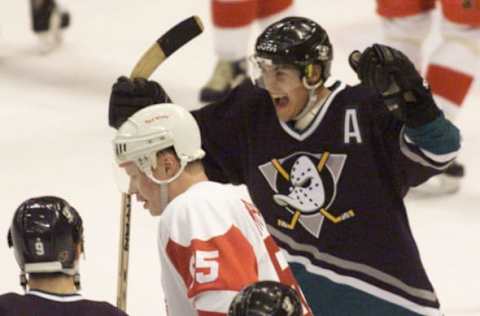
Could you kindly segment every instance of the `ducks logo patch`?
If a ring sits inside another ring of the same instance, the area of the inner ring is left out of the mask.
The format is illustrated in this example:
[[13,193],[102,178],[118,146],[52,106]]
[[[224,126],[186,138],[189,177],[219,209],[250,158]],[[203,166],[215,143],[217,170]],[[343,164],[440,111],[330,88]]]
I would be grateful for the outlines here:
[[325,218],[336,224],[354,216],[354,210],[349,210],[338,216],[332,214],[329,209],[335,199],[337,184],[347,158],[346,154],[333,154],[326,152],[319,154],[301,152],[279,159],[274,159],[258,167],[274,192],[273,199],[277,205],[281,206],[291,214],[290,222],[280,219],[276,223],[283,228],[294,229],[298,223],[318,239]]

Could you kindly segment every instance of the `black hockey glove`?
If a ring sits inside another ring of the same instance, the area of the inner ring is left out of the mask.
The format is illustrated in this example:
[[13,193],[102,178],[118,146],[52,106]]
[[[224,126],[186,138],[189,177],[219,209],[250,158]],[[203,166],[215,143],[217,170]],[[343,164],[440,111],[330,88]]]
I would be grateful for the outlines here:
[[136,78],[132,80],[124,76],[118,78],[116,83],[113,85],[110,97],[109,106],[109,126],[116,128],[119,128],[121,124],[137,111],[149,105],[160,103],[167,103],[172,102],[170,98],[161,86],[157,82],[148,80],[141,78]]
[[393,113],[395,117],[403,122],[409,127],[415,128],[426,124],[432,121],[439,116],[441,112],[436,105],[429,89],[424,83],[423,79],[416,69],[412,62],[401,52],[391,47],[379,44],[375,44],[369,47],[362,53],[358,51],[352,52],[349,58],[350,65],[357,74],[362,84],[374,89],[382,96],[387,109]]

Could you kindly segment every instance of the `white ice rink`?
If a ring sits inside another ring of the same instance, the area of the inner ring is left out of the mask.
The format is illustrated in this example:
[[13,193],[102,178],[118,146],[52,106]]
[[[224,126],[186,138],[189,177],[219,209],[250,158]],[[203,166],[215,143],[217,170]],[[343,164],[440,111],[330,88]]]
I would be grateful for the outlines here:
[[[107,125],[107,110],[110,87],[118,76],[129,72],[140,55],[158,36],[180,20],[195,13],[205,21],[206,30],[202,35],[176,53],[154,73],[153,78],[160,81],[175,101],[190,107],[197,107],[197,90],[208,79],[214,64],[209,0],[135,0],[86,0],[65,2],[73,16],[73,25],[66,34],[64,46],[49,55],[41,56],[36,51],[37,40],[31,32],[28,0],[6,0],[0,2],[0,286],[0,293],[11,291],[22,292],[18,282],[18,269],[12,253],[7,247],[6,236],[14,210],[26,198],[46,194],[62,196],[75,206],[85,219],[86,259],[81,262],[83,296],[115,303],[120,198],[112,176],[112,151],[110,143],[113,132]],[[427,271],[436,289],[446,315],[480,315],[480,168],[475,162],[480,152],[480,92],[477,84],[457,122],[463,131],[463,150],[460,157],[467,167],[467,175],[460,193],[436,199],[408,200],[411,223]],[[335,48],[334,77],[354,84],[355,78],[347,63],[347,56],[352,49],[362,49],[370,43],[381,39],[379,20],[374,15],[374,0],[297,0],[297,13],[316,19],[327,29]],[[156,248],[156,220],[138,205],[134,205],[132,221],[128,310],[131,315],[165,315],[160,280],[160,268]]]

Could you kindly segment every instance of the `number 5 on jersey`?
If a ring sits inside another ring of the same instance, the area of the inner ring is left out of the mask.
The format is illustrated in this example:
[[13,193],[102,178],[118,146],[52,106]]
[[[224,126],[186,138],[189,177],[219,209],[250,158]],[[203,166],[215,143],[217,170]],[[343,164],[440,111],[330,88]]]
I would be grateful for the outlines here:
[[218,278],[219,274],[219,262],[218,264],[219,250],[212,251],[208,251],[196,250],[192,256],[190,262],[190,272],[193,278],[197,283],[202,284],[212,282]]

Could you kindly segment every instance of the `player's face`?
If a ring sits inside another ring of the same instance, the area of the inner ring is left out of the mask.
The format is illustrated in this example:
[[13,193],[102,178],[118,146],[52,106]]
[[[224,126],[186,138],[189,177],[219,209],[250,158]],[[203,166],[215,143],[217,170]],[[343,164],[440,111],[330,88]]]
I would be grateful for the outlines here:
[[308,99],[308,94],[306,90],[302,85],[282,95],[275,93],[270,92],[271,97],[273,102],[278,119],[283,122],[287,122],[291,121],[302,111],[306,104]]
[[279,120],[286,122],[290,121],[298,114],[299,114],[307,102],[308,98],[308,93],[302,82],[300,71],[292,65],[273,65],[268,67],[261,67],[264,87],[269,93],[272,99]]
[[122,166],[128,175],[130,179],[129,189],[129,193],[135,195],[137,201],[142,202],[144,208],[149,210],[152,216],[157,216],[161,214],[163,210],[161,200],[160,187],[144,174],[134,163],[130,162]]

